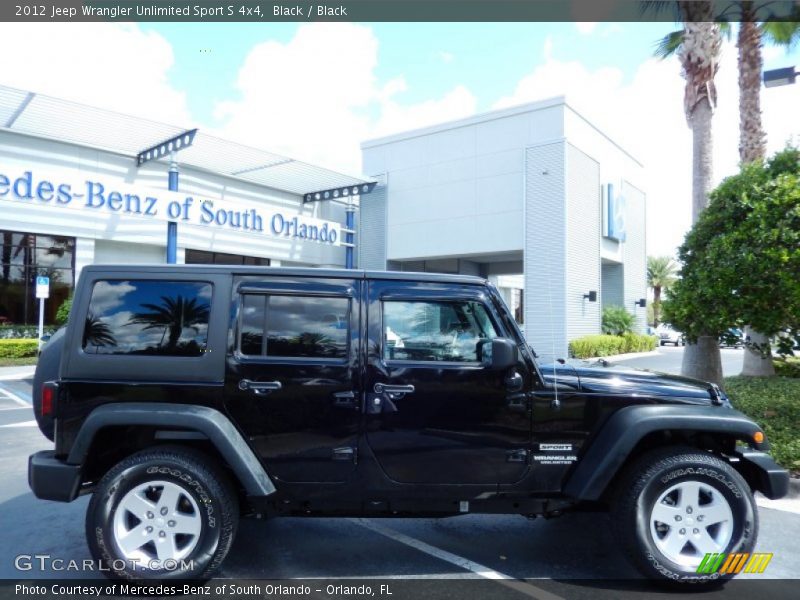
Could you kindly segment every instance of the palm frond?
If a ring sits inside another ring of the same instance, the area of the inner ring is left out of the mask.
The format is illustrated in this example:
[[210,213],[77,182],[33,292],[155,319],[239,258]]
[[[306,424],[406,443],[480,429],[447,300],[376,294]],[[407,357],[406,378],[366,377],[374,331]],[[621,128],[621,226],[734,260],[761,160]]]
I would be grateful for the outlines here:
[[765,41],[775,45],[784,47],[788,50],[793,50],[800,40],[800,22],[786,21],[774,21],[770,22],[765,22],[761,23],[762,36]]
[[674,22],[682,21],[681,16],[680,3],[676,1],[662,0],[645,0],[640,3],[640,11],[643,16],[649,16],[654,18],[654,20],[660,20],[660,17],[667,15],[671,17]]
[[684,30],[678,30],[668,34],[656,42],[653,54],[657,57],[663,59],[667,58],[675,54],[683,42],[684,38]]

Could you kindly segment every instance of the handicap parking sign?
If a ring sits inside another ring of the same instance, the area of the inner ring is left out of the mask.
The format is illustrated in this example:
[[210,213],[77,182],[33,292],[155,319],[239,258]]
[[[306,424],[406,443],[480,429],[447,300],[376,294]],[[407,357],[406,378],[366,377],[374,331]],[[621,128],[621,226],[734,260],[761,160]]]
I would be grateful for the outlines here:
[[49,277],[43,276],[37,276],[36,281],[36,298],[42,298],[44,299],[49,298]]

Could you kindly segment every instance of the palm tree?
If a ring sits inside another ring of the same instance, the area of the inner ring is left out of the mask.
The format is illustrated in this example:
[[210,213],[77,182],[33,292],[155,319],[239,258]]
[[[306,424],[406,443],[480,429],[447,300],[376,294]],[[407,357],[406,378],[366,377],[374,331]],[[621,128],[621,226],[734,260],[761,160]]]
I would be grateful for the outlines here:
[[[692,223],[696,222],[700,213],[707,205],[712,183],[712,137],[711,120],[717,97],[714,81],[721,49],[721,32],[719,24],[715,22],[715,15],[712,1],[682,2],[661,2],[647,2],[644,9],[656,12],[669,11],[683,23],[683,29],[666,36],[658,45],[656,54],[663,57],[673,53],[677,55],[682,67],[682,75],[685,80],[684,109],[688,124],[692,132]],[[683,354],[682,373],[687,376],[720,383],[722,379],[721,359],[716,334],[699,336],[696,344],[687,344]]]
[[134,313],[128,322],[129,325],[136,324],[145,324],[144,330],[164,328],[164,333],[168,336],[166,348],[170,350],[176,349],[184,328],[191,328],[198,332],[198,326],[207,323],[209,318],[209,304],[201,303],[198,298],[184,298],[181,294],[174,298],[162,296],[160,305],[146,303],[141,306],[151,311]]
[[671,257],[665,256],[660,257],[648,257],[647,262],[647,285],[653,289],[654,298],[653,302],[654,328],[659,325],[662,292],[667,291],[676,280],[677,266]]
[[82,341],[82,347],[93,346],[97,349],[106,346],[115,346],[117,342],[108,325],[90,313],[86,317]]
[[[737,33],[739,104],[739,152],[741,165],[763,160],[766,153],[766,136],[762,125],[760,101],[762,65],[762,49],[765,42],[788,48],[800,41],[800,22],[779,21],[757,22],[758,14],[757,6],[752,0],[738,3],[738,15],[728,15],[740,20]],[[748,346],[744,354],[742,375],[765,376],[775,374],[770,352],[763,353]],[[675,53],[683,41],[683,31],[675,31],[660,40],[655,54],[665,57]],[[770,344],[768,338],[746,326],[746,333],[750,342],[757,347]],[[723,31],[730,35],[730,28],[726,26]]]

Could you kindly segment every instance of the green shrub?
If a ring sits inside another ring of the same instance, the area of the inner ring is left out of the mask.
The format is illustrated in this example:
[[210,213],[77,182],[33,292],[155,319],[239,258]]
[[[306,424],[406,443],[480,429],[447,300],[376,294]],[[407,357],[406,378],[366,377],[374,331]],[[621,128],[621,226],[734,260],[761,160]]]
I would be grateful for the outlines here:
[[604,334],[619,336],[632,331],[635,323],[635,316],[623,307],[614,305],[606,306],[602,311],[602,320],[601,329]]
[[605,335],[590,335],[570,341],[569,346],[570,355],[576,358],[585,358],[609,356],[622,353],[624,345],[624,340],[621,336]]
[[609,356],[633,352],[645,352],[654,350],[658,344],[658,339],[654,336],[641,335],[627,332],[624,336],[606,335],[591,335],[573,340],[569,344],[569,355],[576,358],[588,358]]
[[635,334],[630,332],[627,332],[622,336],[625,341],[623,353],[648,352],[655,350],[658,346],[659,342],[659,338],[655,336]]
[[57,324],[62,325],[66,323],[68,319],[72,304],[73,300],[73,296],[71,295],[63,301],[58,308],[56,314],[55,319]]
[[0,339],[0,358],[20,358],[36,356],[38,348],[38,343],[36,339]]
[[753,418],[764,430],[771,447],[770,453],[783,467],[797,471],[800,470],[800,379],[781,377],[731,377],[724,380],[725,390],[735,408]]
[[774,364],[776,375],[793,378],[800,378],[800,357],[787,357],[784,359],[775,359]]

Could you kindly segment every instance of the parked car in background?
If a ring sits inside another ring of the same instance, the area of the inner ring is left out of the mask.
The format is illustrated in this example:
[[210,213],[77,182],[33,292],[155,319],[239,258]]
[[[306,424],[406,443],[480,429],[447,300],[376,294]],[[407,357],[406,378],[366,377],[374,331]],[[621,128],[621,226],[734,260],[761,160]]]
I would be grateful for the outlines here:
[[728,329],[719,336],[719,343],[720,347],[725,347],[736,348],[743,347],[744,343],[744,336],[742,330],[739,328],[734,327]]
[[661,324],[656,330],[656,334],[660,337],[659,345],[673,344],[676,346],[681,345],[685,345],[685,339],[683,333],[675,330],[669,326]]

